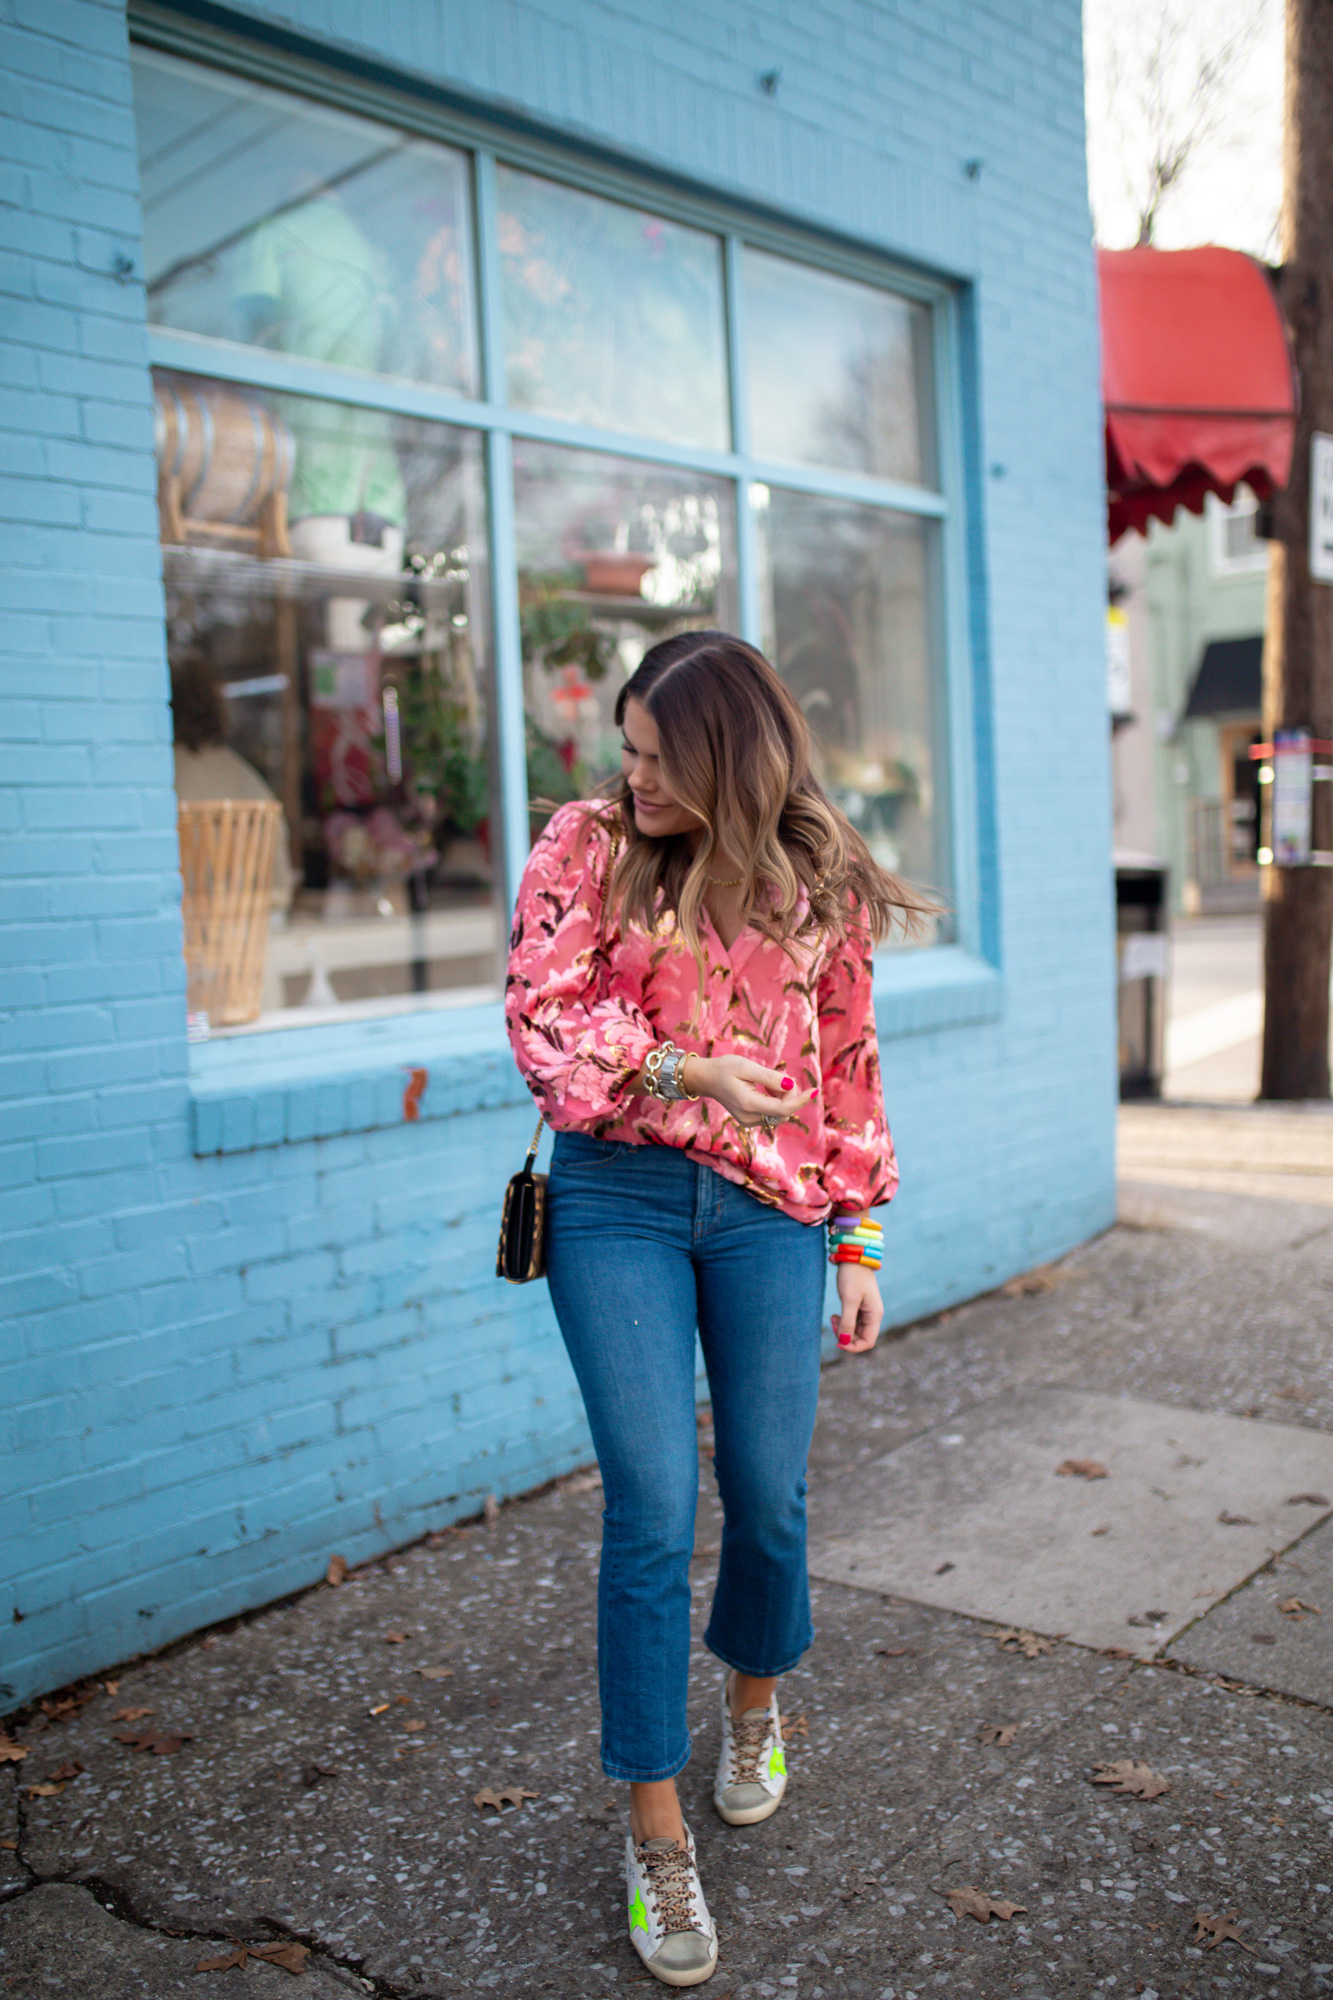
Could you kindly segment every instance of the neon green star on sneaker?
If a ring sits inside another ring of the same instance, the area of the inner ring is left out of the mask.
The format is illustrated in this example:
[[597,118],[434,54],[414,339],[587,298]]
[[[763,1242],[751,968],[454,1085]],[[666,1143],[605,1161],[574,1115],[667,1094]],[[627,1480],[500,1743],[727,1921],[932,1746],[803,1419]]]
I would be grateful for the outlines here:
[[776,1693],[767,1708],[747,1709],[737,1721],[732,1718],[730,1699],[731,1673],[727,1673],[722,1692],[722,1742],[714,1793],[715,1808],[728,1825],[750,1825],[770,1817],[782,1801],[788,1778]]
[[667,1986],[684,1987],[705,1983],[716,1969],[718,1954],[716,1928],[707,1909],[697,1869],[693,1839],[686,1827],[684,1848],[672,1839],[652,1838],[636,1846],[631,1832],[626,1839],[627,1900],[630,1942],[649,1971]]

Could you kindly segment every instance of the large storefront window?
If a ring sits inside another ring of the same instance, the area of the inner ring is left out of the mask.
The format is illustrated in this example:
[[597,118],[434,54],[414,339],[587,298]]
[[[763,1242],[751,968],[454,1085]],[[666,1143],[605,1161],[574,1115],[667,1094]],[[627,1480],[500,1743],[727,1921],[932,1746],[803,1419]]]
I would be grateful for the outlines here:
[[[151,49],[136,50],[135,79],[191,995],[210,1032],[457,1001],[499,991],[507,904],[546,802],[587,795],[619,766],[614,699],[652,642],[689,627],[737,630],[766,648],[811,722],[821,777],[885,865],[950,896],[952,855],[943,580],[953,499],[937,443],[935,345],[946,293],[794,255],[627,185],[619,196],[475,147],[427,138]],[[210,951],[249,969],[214,1005],[195,961]],[[233,891],[247,869],[248,913],[241,924]]]

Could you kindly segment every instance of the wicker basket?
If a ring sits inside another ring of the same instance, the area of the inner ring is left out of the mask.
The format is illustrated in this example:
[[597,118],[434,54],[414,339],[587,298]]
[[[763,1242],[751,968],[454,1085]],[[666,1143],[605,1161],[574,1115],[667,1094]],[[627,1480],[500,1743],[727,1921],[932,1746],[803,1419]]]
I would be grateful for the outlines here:
[[177,811],[183,890],[183,915],[189,1008],[219,1027],[254,1021],[260,1010],[275,853],[283,810],[277,800],[181,802]]

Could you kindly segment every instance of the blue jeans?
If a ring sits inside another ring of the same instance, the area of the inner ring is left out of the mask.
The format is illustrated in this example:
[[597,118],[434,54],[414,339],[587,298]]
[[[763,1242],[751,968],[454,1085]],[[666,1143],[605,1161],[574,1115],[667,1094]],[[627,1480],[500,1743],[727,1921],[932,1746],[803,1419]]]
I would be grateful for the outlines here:
[[690,1579],[698,1482],[694,1332],[702,1343],[713,1406],[716,1474],[725,1516],[718,1576],[705,1643],[722,1661],[751,1676],[777,1676],[794,1665],[812,1638],[806,1565],[806,1467],[817,1402],[825,1270],[824,1231],[795,1221],[671,1146],[610,1143],[565,1131],[557,1134],[548,1191],[547,1266],[552,1300],[585,1404],[605,1488],[598,1630],[603,1769],[612,1778],[642,1782],[671,1778],[688,1762],[687,1682],[690,1635]]

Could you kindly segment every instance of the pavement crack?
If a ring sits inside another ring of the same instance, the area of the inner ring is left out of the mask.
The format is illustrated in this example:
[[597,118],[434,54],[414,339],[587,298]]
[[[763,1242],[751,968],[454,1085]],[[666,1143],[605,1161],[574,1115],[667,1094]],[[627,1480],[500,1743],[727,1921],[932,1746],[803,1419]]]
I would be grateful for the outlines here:
[[[29,1869],[32,1881],[17,1894],[23,1897],[45,1886],[58,1884],[86,1891],[116,1921],[153,1936],[215,1945],[223,1942],[241,1944],[250,1942],[225,1925],[198,1926],[164,1923],[142,1912],[123,1888],[101,1876],[58,1872],[37,1876]],[[313,1957],[350,1974],[373,2000],[428,2000],[426,1995],[394,1985],[366,1972],[363,1961],[351,1955],[336,1953],[312,1934],[285,1925],[265,1915],[238,1929],[263,1929],[267,1934],[261,1942],[291,1942],[303,1945]],[[16,1895],[4,1900],[16,1901]]]

